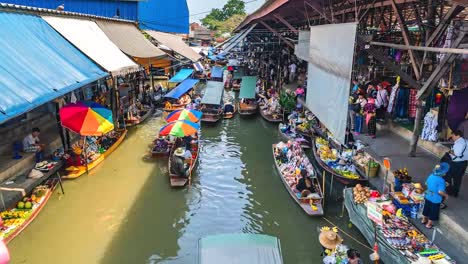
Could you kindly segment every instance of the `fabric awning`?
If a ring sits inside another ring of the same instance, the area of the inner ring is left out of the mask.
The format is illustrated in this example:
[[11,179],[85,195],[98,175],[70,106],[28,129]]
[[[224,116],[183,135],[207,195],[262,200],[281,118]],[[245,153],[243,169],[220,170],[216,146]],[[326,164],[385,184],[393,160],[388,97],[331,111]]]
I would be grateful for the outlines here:
[[222,82],[208,81],[206,86],[205,93],[202,99],[201,103],[203,104],[220,105],[223,95],[224,89],[223,85],[224,86]]
[[135,63],[122,52],[106,35],[98,26],[95,22],[87,20],[83,20],[68,18],[44,16],[43,19],[47,21],[50,25],[69,41],[89,57],[108,71],[114,75],[122,75],[140,70],[140,66]]
[[194,71],[193,69],[181,69],[180,71],[176,73],[177,74],[168,81],[174,83],[179,83],[183,81],[189,77],[190,76],[191,76]]
[[174,51],[179,54],[194,62],[200,60],[201,56],[186,44],[182,39],[182,38],[176,35],[172,34],[155,31],[147,30],[146,32],[152,37],[159,43],[166,46]]
[[260,264],[283,264],[280,242],[278,238],[266,235],[256,234],[222,234],[220,235],[215,235],[202,238],[199,242],[200,264],[211,264],[224,263],[239,264],[243,263]]
[[0,100],[0,123],[29,111],[45,103],[90,83],[109,75],[61,36],[40,17],[24,14],[0,12],[0,26],[2,30],[0,41],[0,89],[1,93]]
[[211,78],[223,78],[223,74],[224,68],[222,67],[217,66],[213,66],[211,70]]
[[200,80],[194,79],[186,79],[176,87],[169,92],[163,97],[169,98],[178,99],[183,95],[186,93],[196,85],[199,81]]
[[204,70],[204,68],[201,62],[197,62],[193,64],[193,66],[195,70],[195,71],[199,72],[203,72]]
[[256,95],[256,86],[257,78],[253,76],[246,76],[242,78],[241,86],[239,96],[239,98],[252,99],[254,99]]
[[148,58],[161,57],[166,56],[166,53],[161,50],[151,43],[139,30],[133,23],[114,22],[102,20],[97,20],[96,22],[101,29],[113,43],[117,45],[123,52],[134,57],[144,58]]

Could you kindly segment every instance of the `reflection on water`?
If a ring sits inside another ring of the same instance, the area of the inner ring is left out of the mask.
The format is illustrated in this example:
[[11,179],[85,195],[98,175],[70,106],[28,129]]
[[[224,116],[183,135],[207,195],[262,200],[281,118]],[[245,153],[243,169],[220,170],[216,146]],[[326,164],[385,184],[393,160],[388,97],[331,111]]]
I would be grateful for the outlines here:
[[[62,196],[56,192],[40,216],[17,238],[9,245],[14,263],[102,263],[106,264],[125,263],[197,263],[197,243],[201,237],[212,234],[240,232],[269,234],[280,237],[285,263],[321,263],[317,228],[326,224],[323,220],[306,216],[290,198],[274,168],[270,144],[278,140],[276,127],[265,122],[259,117],[245,119],[237,116],[230,120],[224,120],[215,126],[203,125],[200,159],[190,187],[186,189],[170,189],[168,180],[166,160],[157,161],[143,158],[162,121],[157,117],[135,129],[113,155],[89,175],[65,183],[66,194]],[[357,234],[352,230],[347,229],[347,220],[338,217],[341,207],[328,200],[328,218],[344,226],[349,233]]]

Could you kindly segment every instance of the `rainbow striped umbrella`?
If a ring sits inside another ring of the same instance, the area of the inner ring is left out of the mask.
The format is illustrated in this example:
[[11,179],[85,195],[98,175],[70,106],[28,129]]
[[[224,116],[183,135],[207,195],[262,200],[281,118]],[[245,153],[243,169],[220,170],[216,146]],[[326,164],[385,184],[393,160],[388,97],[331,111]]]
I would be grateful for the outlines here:
[[160,129],[159,134],[160,136],[164,136],[171,135],[177,137],[182,137],[194,134],[200,129],[200,124],[185,120],[179,120],[170,123],[164,126]]
[[69,104],[61,108],[59,112],[61,121],[63,127],[70,129],[70,130],[83,136],[100,136],[113,130],[114,126],[112,116],[112,111],[105,107],[94,102],[81,102]]
[[202,116],[202,112],[196,110],[182,109],[181,110],[177,110],[170,113],[166,118],[166,122],[171,122],[179,120],[187,120],[195,123],[200,121],[200,120]]

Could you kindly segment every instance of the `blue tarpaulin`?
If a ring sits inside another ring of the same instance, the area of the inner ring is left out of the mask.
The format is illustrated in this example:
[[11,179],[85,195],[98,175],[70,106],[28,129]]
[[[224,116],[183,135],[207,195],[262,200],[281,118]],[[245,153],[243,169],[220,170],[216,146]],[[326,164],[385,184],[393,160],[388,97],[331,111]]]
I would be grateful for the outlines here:
[[163,97],[170,98],[179,99],[180,97],[186,93],[200,81],[196,79],[186,79],[176,87],[169,92]]
[[223,67],[213,66],[211,70],[211,78],[223,78]]
[[138,1],[138,15],[139,23],[142,29],[153,30],[164,32],[178,33],[189,34],[189,11],[186,0],[172,0],[168,1],[154,0]]
[[191,76],[194,71],[193,69],[181,69],[180,71],[176,73],[176,75],[169,80],[169,82],[178,83],[182,82],[190,76]]
[[2,31],[0,39],[0,56],[1,60],[0,71],[0,110],[3,114],[0,118],[0,123],[29,111],[36,107],[90,83],[109,75],[101,69],[54,30],[40,17],[24,14],[0,12],[0,27]]

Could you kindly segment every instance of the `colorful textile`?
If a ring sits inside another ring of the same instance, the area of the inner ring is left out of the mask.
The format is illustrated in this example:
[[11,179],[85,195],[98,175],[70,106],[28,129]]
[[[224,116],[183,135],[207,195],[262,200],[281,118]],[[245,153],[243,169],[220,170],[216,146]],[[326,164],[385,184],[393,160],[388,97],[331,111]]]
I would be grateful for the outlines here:
[[415,118],[417,109],[417,99],[416,94],[417,96],[417,90],[413,89],[410,89],[409,96],[408,114],[409,117],[414,118]]
[[437,116],[431,113],[433,112],[428,112],[424,118],[424,126],[421,135],[421,139],[428,141],[431,141],[436,142],[438,139],[438,134],[437,130],[438,122],[438,116]]
[[468,111],[468,88],[464,88],[466,89],[458,90],[454,91],[450,99],[447,112],[447,119],[450,129],[455,130],[457,129],[461,122],[463,122]]
[[368,123],[367,122],[368,130],[368,134],[372,136],[375,136],[376,132],[376,118],[375,116],[371,116],[368,121],[366,120]]
[[396,103],[396,99],[399,89],[399,83],[396,83],[392,88],[391,94],[390,95],[389,102],[387,110],[388,113],[392,113],[395,107]]

